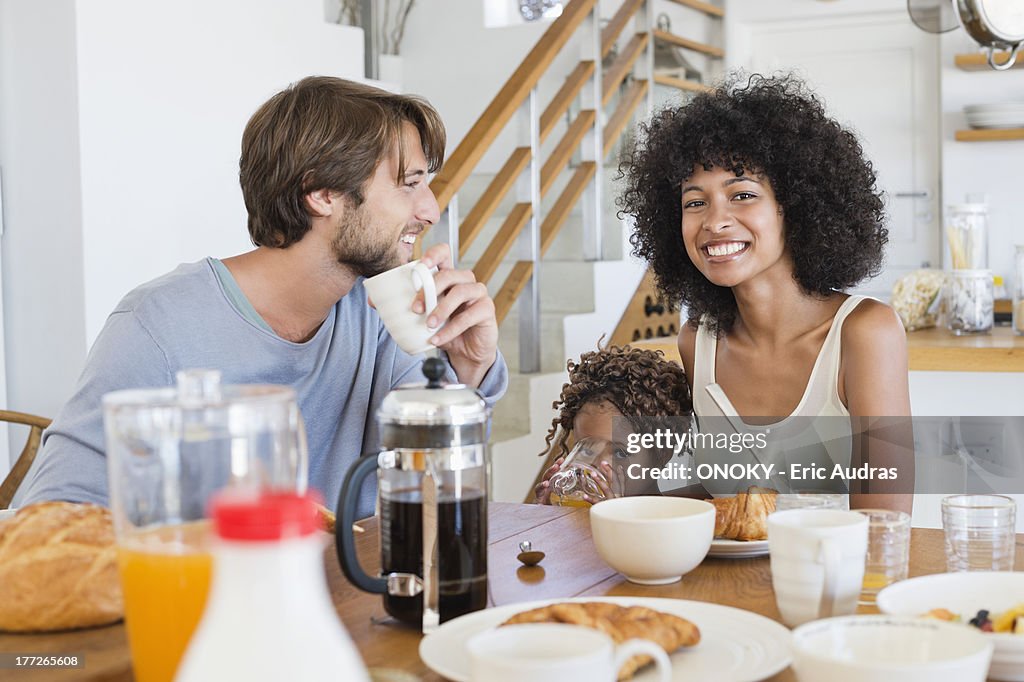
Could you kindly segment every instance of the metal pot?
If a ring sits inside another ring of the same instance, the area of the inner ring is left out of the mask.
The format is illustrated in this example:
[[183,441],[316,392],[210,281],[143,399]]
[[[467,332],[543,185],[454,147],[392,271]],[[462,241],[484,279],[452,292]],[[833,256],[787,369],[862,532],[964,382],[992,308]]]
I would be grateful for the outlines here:
[[[967,33],[983,47],[987,48],[989,65],[995,70],[1006,70],[1014,65],[1019,50],[1024,42],[1024,3],[1020,0],[955,0],[959,20]],[[995,63],[994,54],[996,49],[1005,49],[1010,51],[1010,57],[1003,63]]]

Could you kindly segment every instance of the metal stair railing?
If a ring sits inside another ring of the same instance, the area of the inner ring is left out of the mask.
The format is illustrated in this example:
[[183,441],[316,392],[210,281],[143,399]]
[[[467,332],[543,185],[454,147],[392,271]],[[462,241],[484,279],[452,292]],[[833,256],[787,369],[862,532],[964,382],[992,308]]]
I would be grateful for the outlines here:
[[[602,30],[597,0],[571,0],[496,95],[431,182],[446,227],[454,261],[464,258],[505,196],[515,188],[517,201],[473,269],[478,280],[487,284],[516,242],[526,257],[516,261],[494,298],[500,324],[518,301],[520,372],[528,373],[540,371],[540,261],[576,204],[582,201],[584,234],[583,255],[589,261],[603,258],[602,225],[603,162],[641,104],[646,103],[648,113],[653,108],[654,39],[670,40],[654,30],[653,0],[624,0],[614,16]],[[495,139],[516,118],[522,139],[463,221],[457,193]],[[583,36],[582,58],[545,108],[539,102],[538,85],[561,50],[577,35]],[[542,216],[541,200],[554,186],[555,180],[579,148],[582,159],[548,213]],[[541,159],[541,146],[577,98],[581,108],[547,159]],[[637,21],[638,28],[606,71],[601,65],[630,21]],[[694,0],[672,0],[705,11],[720,11],[714,6]],[[605,106],[618,94],[618,102],[611,116],[605,116]],[[638,69],[631,84],[622,89],[625,78]]]

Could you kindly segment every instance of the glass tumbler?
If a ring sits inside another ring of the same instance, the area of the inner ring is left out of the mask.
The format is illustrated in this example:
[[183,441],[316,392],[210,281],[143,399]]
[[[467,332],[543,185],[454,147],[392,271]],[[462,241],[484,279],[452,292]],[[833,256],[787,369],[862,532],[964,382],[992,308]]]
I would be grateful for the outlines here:
[[1010,571],[1014,569],[1015,546],[1015,516],[1016,506],[1013,499],[999,495],[953,495],[942,499],[942,521],[945,534],[945,548],[948,571]]
[[910,531],[911,517],[904,512],[882,509],[857,509],[857,513],[867,516],[869,521],[868,542],[863,583],[859,603],[863,605],[875,603],[878,592],[885,587],[893,583],[907,578],[909,566]]
[[844,494],[832,493],[821,493],[799,492],[797,493],[783,493],[778,495],[776,511],[783,511],[793,509],[831,509],[844,510],[848,509],[848,496]]

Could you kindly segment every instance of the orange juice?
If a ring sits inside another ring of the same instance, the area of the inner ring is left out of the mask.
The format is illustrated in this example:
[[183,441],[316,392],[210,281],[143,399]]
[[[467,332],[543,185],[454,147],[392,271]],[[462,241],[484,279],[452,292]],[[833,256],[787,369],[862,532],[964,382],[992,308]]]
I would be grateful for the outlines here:
[[205,548],[209,525],[207,521],[175,526],[167,526],[134,535],[122,542],[118,549],[121,580],[124,594],[126,628],[137,682],[171,682],[191,636],[201,617],[206,601],[211,577],[212,557]]
[[585,501],[582,497],[570,496],[562,496],[557,493],[551,493],[549,500],[551,505],[559,506],[578,507],[591,507],[592,503]]

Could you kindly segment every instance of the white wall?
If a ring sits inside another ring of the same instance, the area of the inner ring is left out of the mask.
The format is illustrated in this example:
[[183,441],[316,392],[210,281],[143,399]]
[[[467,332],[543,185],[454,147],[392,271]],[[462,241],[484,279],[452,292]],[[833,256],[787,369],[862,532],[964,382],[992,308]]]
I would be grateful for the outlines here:
[[[960,27],[940,37],[940,60],[942,205],[962,203],[967,193],[987,193],[989,206],[989,266],[1010,285],[1012,273],[1013,243],[1024,243],[1024,219],[1017,208],[1019,187],[1013,176],[1014,162],[1024,157],[1024,141],[985,143],[964,143],[954,141],[954,131],[967,127],[962,110],[964,105],[1008,101],[1021,101],[1024,97],[1024,70],[968,72],[958,70],[953,64],[955,54],[978,51],[978,47]],[[809,0],[725,0],[726,14],[727,68],[745,67],[749,62],[750,23],[858,14],[906,9],[905,0],[858,0],[854,2],[813,2]],[[948,248],[943,240],[942,256],[944,265],[949,265]]]
[[[452,152],[521,61],[550,25],[547,21],[497,28],[485,28],[483,1],[479,0],[458,3],[457,7],[448,0],[418,0],[408,18],[405,37],[400,50],[403,61],[403,87],[405,91],[424,96],[437,108],[445,123],[448,135],[448,155]],[[496,145],[498,150],[487,154],[478,168],[485,172],[496,172],[513,148],[520,143],[517,126],[514,121]],[[563,78],[579,57],[579,47],[566,46],[556,64]],[[542,87],[542,100],[545,104],[561,84],[547,79]]]
[[3,237],[3,285],[7,322],[8,404],[15,408],[53,416],[66,399],[80,371],[85,353],[113,306],[129,290],[187,260],[232,255],[250,247],[237,175],[240,134],[249,115],[272,93],[307,74],[363,77],[362,30],[325,23],[324,0],[179,0],[173,3],[143,3],[132,0],[0,0],[0,162],[3,166],[6,233]]
[[[1024,70],[1020,69],[998,72],[988,69],[976,72],[961,71],[954,66],[955,54],[977,52],[978,46],[960,29],[941,36],[941,93],[942,177],[943,201],[945,205],[963,203],[967,193],[983,193],[988,195],[989,267],[1003,276],[1008,288],[1012,281],[1014,244],[1024,244],[1024,215],[1020,208],[1020,182],[1013,179],[1014,172],[1024,157],[1024,141],[990,142],[957,142],[954,138],[955,130],[967,128],[963,109],[965,105],[1024,101]],[[943,234],[943,262],[948,268],[950,261],[949,250]]]
[[[483,0],[460,2],[456,8],[449,0],[417,0],[408,21],[401,54],[404,59],[403,86],[405,91],[425,96],[437,107],[446,124],[451,152],[550,25],[547,21],[492,28],[485,27]],[[649,0],[654,3],[655,13],[667,13],[671,19],[673,32],[698,41],[719,44],[715,23],[703,14],[666,0]],[[539,85],[541,107],[545,107],[571,70],[585,53],[582,38],[576,38],[565,46]],[[481,173],[495,173],[519,141],[519,129],[514,119],[489,153],[485,155],[476,170]],[[599,1],[601,18],[610,19],[622,4],[620,0]],[[620,45],[624,45],[635,31],[631,23],[621,34]],[[689,53],[697,68],[704,68],[704,59],[695,53]],[[549,145],[555,144],[560,133],[557,129],[550,139]]]
[[86,354],[82,241],[82,204],[77,122],[76,17],[74,0],[35,2],[28,0],[0,0],[0,159],[4,196],[4,233],[0,243],[3,259],[3,300],[9,409],[52,415],[71,390]]

